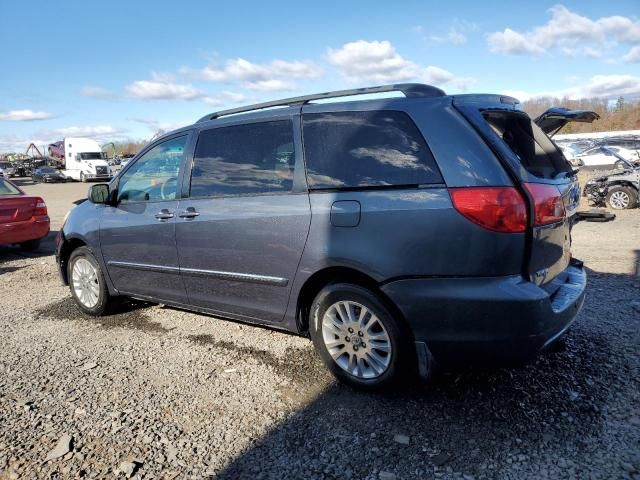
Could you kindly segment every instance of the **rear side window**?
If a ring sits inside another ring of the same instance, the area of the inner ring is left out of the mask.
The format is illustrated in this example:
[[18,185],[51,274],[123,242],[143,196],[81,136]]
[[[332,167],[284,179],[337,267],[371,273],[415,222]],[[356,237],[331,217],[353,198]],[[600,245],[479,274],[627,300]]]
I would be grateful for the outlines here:
[[191,197],[200,197],[287,192],[292,191],[295,159],[292,122],[287,120],[256,123],[225,127],[202,131],[197,144],[192,171],[191,186]]
[[304,115],[303,127],[308,183],[310,189],[376,187],[385,186],[400,186],[439,183],[443,181],[431,153],[416,126],[407,114],[397,111],[367,111],[365,112],[338,112]]

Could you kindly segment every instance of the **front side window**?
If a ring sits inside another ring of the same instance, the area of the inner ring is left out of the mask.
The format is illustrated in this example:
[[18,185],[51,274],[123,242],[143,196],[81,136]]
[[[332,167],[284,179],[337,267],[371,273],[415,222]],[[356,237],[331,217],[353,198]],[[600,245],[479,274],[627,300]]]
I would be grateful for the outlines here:
[[118,201],[124,203],[150,201],[172,200],[176,198],[177,190],[177,181],[187,139],[187,136],[181,136],[164,142],[155,146],[143,155],[121,176],[118,187]]
[[293,187],[293,173],[295,162],[293,131],[291,121],[283,120],[231,126],[202,131],[197,142],[192,171],[190,195],[194,197],[201,197],[290,192]]
[[442,179],[433,157],[417,127],[406,113],[397,111],[366,111],[364,112],[338,112],[314,114],[305,114],[303,120],[303,129],[308,181],[310,189],[378,187],[441,183]]

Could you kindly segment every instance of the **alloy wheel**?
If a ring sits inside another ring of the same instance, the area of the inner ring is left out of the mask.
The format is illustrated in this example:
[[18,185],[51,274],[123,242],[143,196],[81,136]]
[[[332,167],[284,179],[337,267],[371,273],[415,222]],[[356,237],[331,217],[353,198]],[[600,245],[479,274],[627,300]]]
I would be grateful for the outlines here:
[[83,306],[90,309],[96,306],[99,300],[100,287],[97,270],[91,262],[84,258],[78,258],[74,264],[72,270],[72,285],[77,298]]
[[629,196],[626,192],[622,191],[617,191],[612,193],[609,199],[610,205],[611,203],[612,208],[617,209],[624,209],[628,207],[630,200]]
[[329,354],[338,366],[350,374],[361,379],[375,379],[384,373],[390,365],[392,356],[392,344],[388,333],[381,321],[370,309],[359,303],[351,301],[340,301],[329,306],[322,319],[322,338]]

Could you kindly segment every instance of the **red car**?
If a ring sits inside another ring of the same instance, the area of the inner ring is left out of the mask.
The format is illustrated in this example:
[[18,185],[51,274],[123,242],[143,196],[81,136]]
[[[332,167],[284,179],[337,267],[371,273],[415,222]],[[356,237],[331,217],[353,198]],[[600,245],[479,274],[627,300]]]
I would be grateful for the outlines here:
[[19,244],[24,250],[31,251],[35,250],[39,247],[41,239],[47,236],[50,228],[50,221],[46,205],[42,198],[28,195],[7,179],[0,177],[0,244]]

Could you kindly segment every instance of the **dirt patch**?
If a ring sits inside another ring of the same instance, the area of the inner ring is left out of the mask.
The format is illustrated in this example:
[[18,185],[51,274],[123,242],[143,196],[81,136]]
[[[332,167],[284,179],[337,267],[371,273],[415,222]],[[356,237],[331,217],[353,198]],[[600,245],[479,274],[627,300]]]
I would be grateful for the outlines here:
[[46,318],[60,320],[73,320],[83,322],[88,322],[105,329],[120,328],[124,328],[140,330],[146,332],[165,333],[171,330],[166,328],[159,323],[152,322],[145,312],[145,310],[150,304],[132,301],[124,302],[114,309],[114,314],[98,317],[92,317],[81,312],[74,303],[73,299],[69,297],[36,310],[36,316],[40,318]]
[[309,383],[311,378],[314,384],[323,379],[328,381],[330,377],[311,345],[307,348],[287,348],[283,357],[279,357],[268,351],[252,347],[242,346],[230,341],[215,339],[212,335],[206,334],[190,335],[186,337],[195,344],[212,346],[213,348],[220,349],[238,358],[250,356],[260,363],[271,368],[280,375],[284,376],[297,383]]

